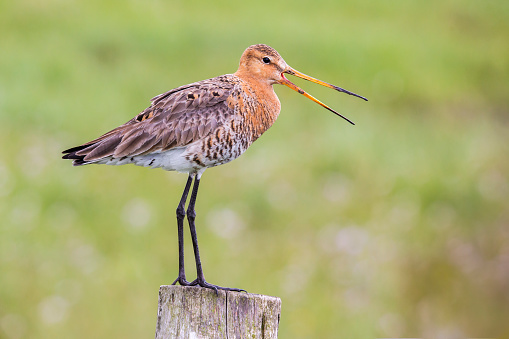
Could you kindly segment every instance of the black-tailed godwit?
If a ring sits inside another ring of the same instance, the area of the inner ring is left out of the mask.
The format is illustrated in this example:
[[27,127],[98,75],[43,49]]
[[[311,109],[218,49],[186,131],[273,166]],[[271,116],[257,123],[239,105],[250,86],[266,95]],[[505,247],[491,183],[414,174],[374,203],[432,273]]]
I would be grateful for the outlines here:
[[[188,179],[181,199],[176,211],[178,230],[179,268],[178,278],[173,282],[186,286],[198,285],[216,290],[244,291],[237,288],[220,287],[206,282],[201,263],[195,227],[195,204],[201,176],[207,168],[225,164],[237,158],[274,123],[280,112],[280,102],[273,89],[274,83],[287,86],[317,103],[353,124],[352,122],[316,99],[285,78],[285,73],[367,100],[363,97],[338,87],[308,76],[295,70],[288,65],[275,49],[263,44],[249,46],[242,55],[238,70],[233,74],[228,74],[178,87],[153,98],[149,107],[124,124],[87,143],[64,151],[63,159],[73,159],[73,166],[92,164],[122,165],[129,164],[187,173]],[[191,282],[186,281],[184,265],[183,225],[186,213],[185,204],[194,178],[194,184],[187,210],[187,216],[193,244],[197,274],[197,279]]]

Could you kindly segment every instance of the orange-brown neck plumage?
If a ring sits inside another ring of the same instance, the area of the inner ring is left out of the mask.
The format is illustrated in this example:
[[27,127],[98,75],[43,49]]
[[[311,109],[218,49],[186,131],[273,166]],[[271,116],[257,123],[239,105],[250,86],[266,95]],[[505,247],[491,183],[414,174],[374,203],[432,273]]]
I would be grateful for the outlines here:
[[272,86],[278,82],[282,73],[287,65],[277,51],[270,47],[265,45],[254,45],[247,48],[244,52],[240,60],[238,70],[233,74],[242,80],[243,94],[239,103],[246,114],[246,122],[250,125],[253,141],[255,140],[271,126],[275,121],[280,111],[280,102],[274,91]]
[[243,88],[243,93],[248,93],[251,95],[242,95],[240,105],[244,107],[242,110],[245,115],[246,123],[250,126],[252,137],[252,142],[259,138],[268,128],[270,128],[277,118],[280,112],[280,102],[271,85],[261,85],[251,82],[244,82],[242,86]]

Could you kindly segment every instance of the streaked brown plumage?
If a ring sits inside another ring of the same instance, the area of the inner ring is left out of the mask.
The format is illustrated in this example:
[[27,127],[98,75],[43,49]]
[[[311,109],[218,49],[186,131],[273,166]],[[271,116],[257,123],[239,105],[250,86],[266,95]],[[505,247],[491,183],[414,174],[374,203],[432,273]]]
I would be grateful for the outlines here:
[[[75,166],[90,164],[100,164],[121,165],[131,163],[142,166],[155,167],[188,173],[189,177],[180,203],[177,209],[177,216],[179,236],[179,276],[174,283],[178,282],[182,285],[197,285],[215,289],[220,288],[229,290],[240,291],[239,289],[224,288],[207,283],[203,276],[194,223],[194,206],[200,178],[205,169],[226,163],[238,157],[274,123],[280,112],[280,103],[271,85],[280,84],[288,86],[350,122],[351,122],[311,96],[285,78],[284,73],[291,74],[354,96],[360,96],[335,86],[307,76],[289,67],[277,51],[266,45],[254,45],[247,48],[242,55],[237,72],[179,87],[154,97],[150,106],[128,122],[85,144],[65,150],[63,159],[72,159]],[[184,207],[193,178],[195,182],[187,212],[194,247],[198,278],[190,284],[185,277],[183,259],[183,221],[185,214]]]

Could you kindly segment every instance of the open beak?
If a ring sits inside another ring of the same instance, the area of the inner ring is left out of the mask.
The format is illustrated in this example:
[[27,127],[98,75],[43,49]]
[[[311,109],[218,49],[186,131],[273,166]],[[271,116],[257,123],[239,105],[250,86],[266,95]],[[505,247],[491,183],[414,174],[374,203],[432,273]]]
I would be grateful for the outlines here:
[[349,122],[353,125],[355,125],[352,121],[337,112],[321,102],[297,86],[290,81],[286,77],[285,79],[284,73],[290,74],[301,78],[321,85],[330,88],[334,89],[340,92],[346,93],[360,98],[366,101],[369,101],[366,98],[344,89],[311,77],[295,70],[288,66],[281,74],[282,78],[278,83],[288,87],[294,90],[315,102]]

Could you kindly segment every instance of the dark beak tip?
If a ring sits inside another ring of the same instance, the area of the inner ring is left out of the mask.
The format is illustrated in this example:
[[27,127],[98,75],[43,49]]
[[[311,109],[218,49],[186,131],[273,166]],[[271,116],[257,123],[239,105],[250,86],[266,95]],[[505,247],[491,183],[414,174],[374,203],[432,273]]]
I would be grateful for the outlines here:
[[350,92],[351,93],[347,93],[349,94],[357,97],[365,101],[369,101],[368,100],[367,98],[357,94]]

